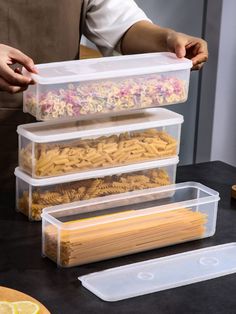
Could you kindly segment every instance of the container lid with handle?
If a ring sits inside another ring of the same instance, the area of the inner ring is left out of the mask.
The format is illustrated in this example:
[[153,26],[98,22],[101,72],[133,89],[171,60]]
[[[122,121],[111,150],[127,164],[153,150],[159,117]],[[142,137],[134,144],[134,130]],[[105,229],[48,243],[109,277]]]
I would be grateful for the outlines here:
[[74,173],[51,177],[35,179],[26,173],[22,171],[19,167],[16,167],[14,173],[17,178],[19,178],[32,186],[39,186],[37,187],[43,186],[59,184],[63,183],[74,182],[79,180],[83,180],[95,178],[101,178],[105,176],[109,176],[116,175],[133,172],[140,171],[148,170],[163,167],[167,167],[173,165],[178,165],[179,159],[176,155],[175,157],[157,160],[137,163],[109,168],[104,168],[96,170],[90,170]]
[[107,117],[102,119],[98,119],[78,121],[79,120],[52,122],[40,122],[21,125],[17,127],[17,133],[34,142],[41,143],[46,143],[54,141],[58,141],[74,139],[86,137],[103,136],[120,133],[121,132],[130,132],[144,129],[164,127],[177,124],[183,124],[183,116],[179,114],[169,110],[161,108],[144,109],[142,112],[135,112],[121,116]]
[[102,58],[98,58],[82,60],[59,62],[35,65],[38,71],[38,74],[29,73],[26,69],[23,69],[23,73],[32,77],[36,83],[43,84],[52,84],[72,82],[80,82],[99,79],[103,79],[141,75],[181,70],[190,69],[192,66],[192,61],[185,58],[178,58],[174,53],[166,52],[161,52],[157,53],[151,53],[121,56],[117,56]]
[[207,280],[234,273],[236,272],[236,243],[229,243],[222,245],[214,246],[206,248],[149,260],[143,262],[135,263],[98,272],[89,274],[78,278],[87,289],[103,300],[108,301],[116,301],[130,298],[164,290]]

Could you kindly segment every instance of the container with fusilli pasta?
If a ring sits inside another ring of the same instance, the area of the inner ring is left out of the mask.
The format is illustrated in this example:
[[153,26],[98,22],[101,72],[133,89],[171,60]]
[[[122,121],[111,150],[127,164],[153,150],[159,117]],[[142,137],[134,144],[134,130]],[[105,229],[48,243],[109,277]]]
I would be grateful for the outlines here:
[[18,211],[28,216],[30,220],[40,221],[43,208],[50,206],[84,200],[97,198],[115,194],[130,192],[139,190],[150,189],[175,183],[176,169],[178,161],[178,157],[145,162],[104,169],[82,172],[49,178],[35,179],[30,176],[18,168],[15,169],[16,181],[16,206]]

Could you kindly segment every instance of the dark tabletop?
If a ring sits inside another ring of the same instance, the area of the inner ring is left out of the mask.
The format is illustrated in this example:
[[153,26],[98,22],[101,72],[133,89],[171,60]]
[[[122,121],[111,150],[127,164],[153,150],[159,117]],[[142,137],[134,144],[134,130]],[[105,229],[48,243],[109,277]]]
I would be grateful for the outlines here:
[[41,258],[41,223],[30,222],[22,215],[14,211],[14,192],[1,192],[0,199],[0,285],[19,290],[31,295],[40,301],[54,314],[91,314],[95,313],[110,314],[146,314],[150,313],[167,314],[193,314],[197,313],[216,314],[236,314],[236,274],[231,275],[183,287],[168,290],[118,302],[111,303],[102,301],[85,289],[77,279],[78,276],[105,269],[177,253],[230,242],[236,242],[236,200],[232,200],[230,196],[231,190],[231,185],[236,184],[236,168],[221,162],[209,162],[196,165],[178,167],[177,182],[196,181],[216,190],[220,193],[221,200],[219,204],[216,234],[210,238],[141,253],[106,261],[68,269],[60,269],[52,262],[46,258]]

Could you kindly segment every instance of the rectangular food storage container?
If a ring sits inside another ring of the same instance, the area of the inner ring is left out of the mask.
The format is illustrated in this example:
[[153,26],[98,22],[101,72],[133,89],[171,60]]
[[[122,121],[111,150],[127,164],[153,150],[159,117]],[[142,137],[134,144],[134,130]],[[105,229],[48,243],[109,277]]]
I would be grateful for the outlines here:
[[69,205],[54,206],[43,210],[42,222],[43,255],[48,257],[62,267],[69,267],[93,262],[166,246],[212,236],[215,232],[219,194],[215,191],[195,182],[183,183],[140,191],[130,192],[123,194],[110,196],[100,199],[79,202]]
[[52,120],[62,118],[80,118],[84,116],[88,116],[102,114],[115,114],[136,109],[160,106],[185,102],[188,96],[189,79],[192,62],[185,58],[177,58],[175,54],[171,53],[149,53],[133,55],[110,57],[93,59],[61,62],[37,65],[38,74],[34,74],[27,72],[24,68],[24,74],[32,77],[37,84],[31,85],[24,93],[24,103],[23,110],[33,115],[39,120]]
[[156,187],[171,184],[175,182],[176,173],[176,169],[178,161],[177,157],[173,158],[147,162],[124,166],[85,172],[49,178],[39,179],[34,179],[22,171],[17,167],[15,171],[16,179],[16,206],[17,210],[28,216],[30,220],[41,220],[41,215],[42,209],[49,206],[100,197],[108,195]]
[[178,155],[181,129],[181,124],[183,121],[183,116],[165,109],[159,108],[155,109],[147,109],[143,112],[130,115],[106,118],[86,121],[52,122],[42,122],[22,125],[17,127],[17,131],[19,135],[19,163],[20,169],[26,172],[31,176],[35,178],[50,177],[78,172],[111,167],[127,164],[139,163],[144,161],[168,158]]

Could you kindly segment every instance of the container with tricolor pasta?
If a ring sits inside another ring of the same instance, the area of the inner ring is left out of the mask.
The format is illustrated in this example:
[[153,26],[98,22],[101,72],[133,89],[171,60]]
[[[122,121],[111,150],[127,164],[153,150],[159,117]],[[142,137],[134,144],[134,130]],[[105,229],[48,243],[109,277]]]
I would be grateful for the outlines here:
[[38,74],[34,74],[27,72],[24,68],[24,74],[32,77],[36,84],[29,87],[24,93],[24,103],[23,110],[35,116],[37,120],[48,120],[90,117],[105,114],[110,115],[140,109],[179,103],[186,102],[188,95],[190,69],[192,66],[192,62],[185,58],[177,58],[174,53],[166,53],[152,53],[123,56],[118,56],[94,59],[41,64],[37,65]]
[[160,108],[154,108],[130,114],[99,119],[78,121],[74,120],[53,122],[42,122],[22,125],[18,126],[17,131],[19,135],[19,166],[21,170],[27,173],[34,178],[43,178],[107,168],[173,157],[179,154],[179,149],[181,126],[183,120],[183,116],[166,109]]
[[15,169],[16,183],[16,207],[18,211],[26,215],[31,220],[37,221],[41,219],[41,215],[43,208],[50,206],[97,198],[105,196],[139,190],[148,189],[171,184],[175,182],[178,157],[146,162],[123,166],[84,172],[70,174],[49,178],[35,179],[30,176],[18,168]]
[[110,196],[100,199],[78,202],[73,204],[56,206],[44,209],[42,216],[42,227],[43,255],[49,258],[62,267],[70,267],[89,263],[125,255],[204,238],[214,235],[216,226],[219,193],[201,184],[193,182],[187,182],[151,189]]

